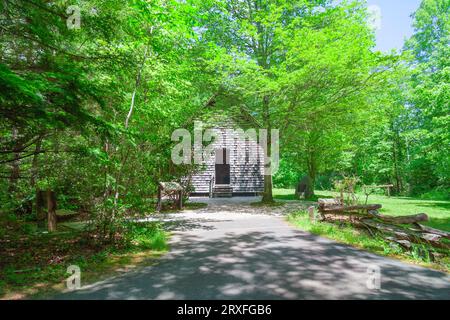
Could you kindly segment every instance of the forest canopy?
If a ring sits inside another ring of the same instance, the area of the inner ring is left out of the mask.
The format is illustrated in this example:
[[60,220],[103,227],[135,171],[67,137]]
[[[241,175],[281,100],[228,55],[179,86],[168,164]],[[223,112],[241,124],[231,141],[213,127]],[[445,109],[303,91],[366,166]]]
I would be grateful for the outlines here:
[[[193,167],[175,166],[170,159],[172,145],[171,134],[176,128],[192,128],[194,119],[204,114],[226,112],[250,115],[261,127],[280,130],[281,168],[272,181],[276,187],[293,187],[304,174],[309,176],[317,188],[330,188],[334,178],[344,176],[358,176],[364,184],[393,184],[396,194],[449,198],[450,181],[449,64],[449,0],[423,0],[414,17],[414,33],[400,52],[381,53],[375,49],[375,31],[368,22],[369,18],[366,1],[296,0],[202,0],[108,0],[70,1],[4,0],[0,2],[0,193],[1,212],[31,215],[37,190],[55,190],[60,206],[93,211],[100,224],[107,224],[125,211],[142,212],[149,206],[147,200],[155,197],[159,181],[178,181],[193,171]],[[271,200],[272,178],[266,177],[264,199]]]

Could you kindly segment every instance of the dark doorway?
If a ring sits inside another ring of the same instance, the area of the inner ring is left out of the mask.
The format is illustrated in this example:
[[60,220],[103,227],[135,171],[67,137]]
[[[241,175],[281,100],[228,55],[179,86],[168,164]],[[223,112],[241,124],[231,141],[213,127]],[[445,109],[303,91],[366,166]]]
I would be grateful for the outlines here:
[[215,160],[215,184],[230,184],[230,157],[229,150],[225,148],[221,148],[223,149],[216,149]]

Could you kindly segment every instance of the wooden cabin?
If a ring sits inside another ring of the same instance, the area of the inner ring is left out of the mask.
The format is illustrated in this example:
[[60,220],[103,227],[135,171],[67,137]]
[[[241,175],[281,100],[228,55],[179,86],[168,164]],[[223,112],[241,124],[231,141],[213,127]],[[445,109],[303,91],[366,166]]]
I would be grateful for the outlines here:
[[216,197],[249,196],[260,195],[264,189],[264,152],[262,147],[258,143],[256,137],[242,135],[242,129],[240,131],[234,120],[227,120],[213,123],[210,129],[214,131],[216,135],[216,139],[211,143],[212,147],[209,156],[205,156],[199,170],[191,176],[191,185],[193,190],[190,195]]

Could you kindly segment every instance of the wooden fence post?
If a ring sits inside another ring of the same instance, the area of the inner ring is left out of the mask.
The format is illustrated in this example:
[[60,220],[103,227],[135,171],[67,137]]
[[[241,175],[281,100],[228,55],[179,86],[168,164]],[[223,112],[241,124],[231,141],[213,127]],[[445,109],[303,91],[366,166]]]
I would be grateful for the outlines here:
[[314,213],[315,207],[313,206],[309,206],[311,207],[308,207],[309,220],[312,222],[315,222],[315,217]]

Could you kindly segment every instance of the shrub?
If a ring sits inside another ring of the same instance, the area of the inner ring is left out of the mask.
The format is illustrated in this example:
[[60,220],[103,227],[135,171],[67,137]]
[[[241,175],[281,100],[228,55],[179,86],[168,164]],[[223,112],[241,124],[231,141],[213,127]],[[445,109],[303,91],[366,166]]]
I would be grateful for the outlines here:
[[137,247],[143,249],[150,249],[159,251],[163,251],[167,249],[167,236],[165,232],[159,223],[151,222],[129,222],[125,225],[125,229],[124,238],[125,242],[128,247]]

